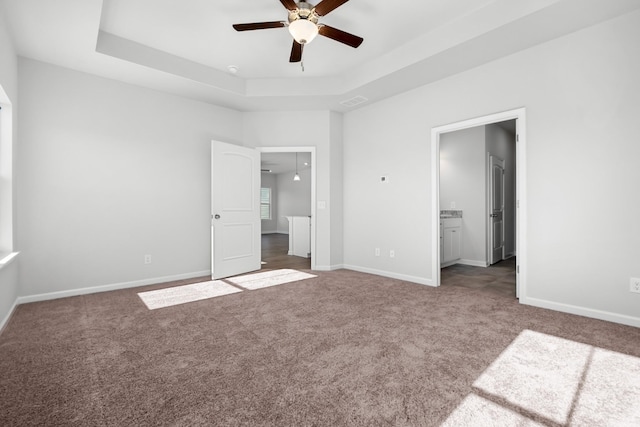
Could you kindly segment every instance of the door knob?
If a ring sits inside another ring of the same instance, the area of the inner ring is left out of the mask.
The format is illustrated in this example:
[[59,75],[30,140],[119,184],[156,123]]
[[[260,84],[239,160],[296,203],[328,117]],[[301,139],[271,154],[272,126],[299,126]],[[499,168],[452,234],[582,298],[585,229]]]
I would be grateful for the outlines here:
[[215,214],[214,218],[216,219],[220,219],[220,215],[219,214]]
[[497,214],[491,214],[490,217],[496,217],[499,215]]

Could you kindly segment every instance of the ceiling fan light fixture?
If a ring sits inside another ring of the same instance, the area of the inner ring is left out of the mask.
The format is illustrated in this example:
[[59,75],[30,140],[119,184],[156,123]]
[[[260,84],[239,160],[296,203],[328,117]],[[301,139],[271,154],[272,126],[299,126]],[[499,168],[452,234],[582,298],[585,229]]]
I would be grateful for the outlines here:
[[300,44],[307,44],[311,42],[318,34],[319,29],[317,25],[313,22],[307,19],[301,18],[293,21],[289,24],[288,28],[290,33],[295,40]]

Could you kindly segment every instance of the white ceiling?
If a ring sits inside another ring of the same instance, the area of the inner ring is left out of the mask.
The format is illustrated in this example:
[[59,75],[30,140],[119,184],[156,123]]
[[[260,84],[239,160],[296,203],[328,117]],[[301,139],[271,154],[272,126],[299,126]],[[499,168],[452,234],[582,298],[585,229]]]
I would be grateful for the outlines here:
[[[11,29],[19,55],[66,67],[244,111],[258,110],[328,109],[347,112],[350,108],[339,103],[357,96],[365,97],[371,102],[434,81],[639,8],[640,0],[425,0],[421,1],[351,0],[323,17],[320,22],[363,37],[363,45],[355,49],[321,36],[305,47],[303,59],[306,70],[288,61],[292,40],[286,28],[237,32],[231,26],[236,23],[286,20],[287,12],[279,0],[1,0],[5,19]],[[229,73],[228,65],[236,65],[240,71],[235,75]]]

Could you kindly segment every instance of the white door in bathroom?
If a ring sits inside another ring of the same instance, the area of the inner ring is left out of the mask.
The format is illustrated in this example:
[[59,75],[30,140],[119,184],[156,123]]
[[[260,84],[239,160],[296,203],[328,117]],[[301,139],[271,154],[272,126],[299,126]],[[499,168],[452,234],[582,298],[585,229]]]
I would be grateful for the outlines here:
[[489,196],[490,200],[489,213],[489,233],[490,239],[489,264],[494,264],[504,259],[504,173],[505,161],[495,156],[489,155]]

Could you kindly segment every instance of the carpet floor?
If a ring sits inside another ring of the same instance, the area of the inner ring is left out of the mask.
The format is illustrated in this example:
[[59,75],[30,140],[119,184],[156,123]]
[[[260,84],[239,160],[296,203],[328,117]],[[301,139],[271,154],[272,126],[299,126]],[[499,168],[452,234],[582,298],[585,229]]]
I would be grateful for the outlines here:
[[[0,337],[0,426],[48,425],[135,426],[151,425],[290,426],[406,426],[479,425],[480,420],[495,425],[583,425],[592,411],[600,411],[597,420],[619,420],[633,426],[638,412],[628,406],[626,397],[640,396],[639,384],[616,382],[635,377],[640,357],[640,329],[522,305],[504,294],[456,286],[434,288],[346,270],[313,273],[318,277],[149,311],[136,293],[197,282],[201,279],[19,305]],[[552,380],[545,392],[545,378],[555,378],[556,369],[571,385]],[[535,389],[537,398],[519,402],[521,396],[530,396],[526,388]],[[601,377],[610,383],[600,386]]]

